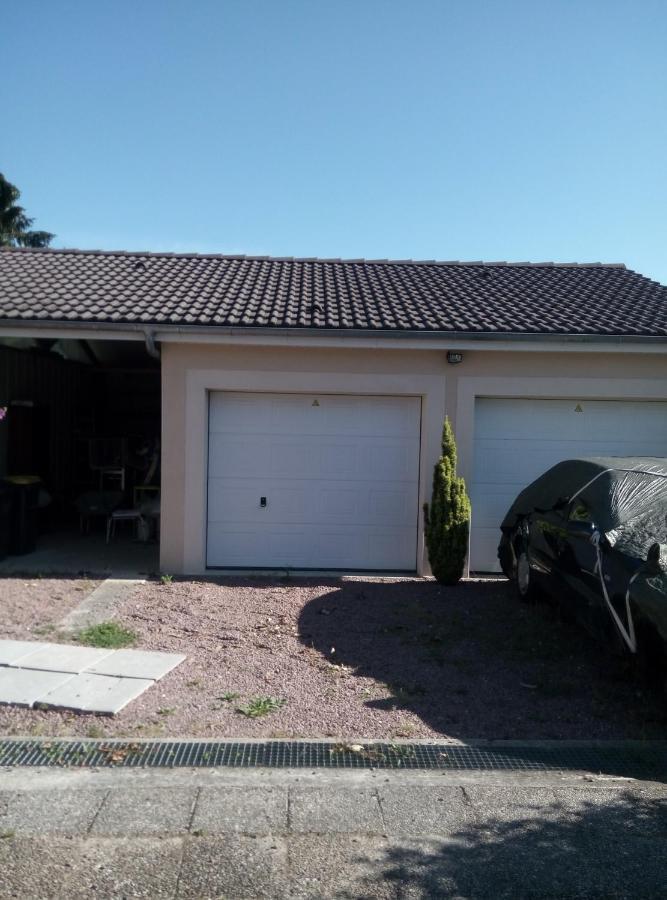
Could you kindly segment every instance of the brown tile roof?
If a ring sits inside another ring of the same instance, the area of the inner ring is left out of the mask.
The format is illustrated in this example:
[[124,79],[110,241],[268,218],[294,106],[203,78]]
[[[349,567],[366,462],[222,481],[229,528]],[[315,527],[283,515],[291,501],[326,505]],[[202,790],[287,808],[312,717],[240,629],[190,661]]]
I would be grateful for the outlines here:
[[5,248],[0,251],[0,328],[2,320],[155,325],[204,325],[258,328],[327,329],[397,332],[455,332],[463,334],[557,334],[667,337],[667,288],[621,266],[597,264],[509,263],[312,259]]

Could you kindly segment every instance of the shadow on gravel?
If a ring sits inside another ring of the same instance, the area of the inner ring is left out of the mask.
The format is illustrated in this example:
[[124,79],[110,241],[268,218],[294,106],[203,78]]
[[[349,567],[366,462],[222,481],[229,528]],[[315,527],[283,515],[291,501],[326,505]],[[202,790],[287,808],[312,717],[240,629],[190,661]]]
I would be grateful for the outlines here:
[[[468,898],[493,900],[523,898],[653,898],[664,896],[667,865],[664,849],[667,832],[667,805],[664,799],[641,798],[638,791],[625,792],[611,801],[601,789],[599,801],[572,803],[572,791],[568,791],[568,805],[514,804],[509,793],[504,803],[495,798],[493,815],[475,815],[476,822],[451,835],[446,842],[435,839],[415,841],[412,848],[406,848],[405,841],[384,851],[379,860],[357,859],[362,865],[372,867],[373,876],[354,885],[354,892],[344,891],[338,897],[385,896],[425,898]],[[390,890],[393,884],[395,893],[376,893],[379,885]]]
[[[591,640],[581,628],[561,621],[555,610],[546,604],[529,606],[518,603],[504,580],[470,581],[448,588],[429,581],[377,582],[349,578],[332,585],[303,607],[298,623],[301,642],[318,650],[330,662],[387,685],[386,697],[366,700],[368,707],[404,709],[417,715],[440,735],[457,738],[528,739],[667,738],[667,715],[660,698],[637,681],[625,663]],[[408,731],[395,737],[412,737]]]

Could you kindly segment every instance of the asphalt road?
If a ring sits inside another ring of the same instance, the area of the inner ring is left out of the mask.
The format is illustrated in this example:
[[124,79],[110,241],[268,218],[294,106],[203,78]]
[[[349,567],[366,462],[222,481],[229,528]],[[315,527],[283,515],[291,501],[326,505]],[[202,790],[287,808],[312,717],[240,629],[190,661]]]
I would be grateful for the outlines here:
[[76,770],[9,768],[0,770],[0,898],[231,898],[490,898],[664,898],[667,884],[667,791],[664,784],[573,773],[551,774],[450,772],[245,770]]

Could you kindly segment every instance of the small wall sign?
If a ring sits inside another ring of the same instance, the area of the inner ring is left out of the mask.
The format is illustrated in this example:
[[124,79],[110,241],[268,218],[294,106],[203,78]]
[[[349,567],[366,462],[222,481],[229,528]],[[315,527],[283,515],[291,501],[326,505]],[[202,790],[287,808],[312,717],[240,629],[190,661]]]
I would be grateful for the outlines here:
[[312,403],[312,406],[315,407],[319,407],[320,405],[319,401],[316,399],[314,399]]
[[577,413],[582,413],[583,411],[583,409],[580,403],[577,403],[574,410]]

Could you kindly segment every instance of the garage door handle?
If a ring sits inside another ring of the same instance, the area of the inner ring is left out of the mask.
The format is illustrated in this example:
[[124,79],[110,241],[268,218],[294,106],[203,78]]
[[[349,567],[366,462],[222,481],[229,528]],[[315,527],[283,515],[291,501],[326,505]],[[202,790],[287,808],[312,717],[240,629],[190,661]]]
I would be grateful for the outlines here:
[[263,496],[264,497],[260,497],[260,507],[264,508],[265,507],[267,506],[267,498]]

